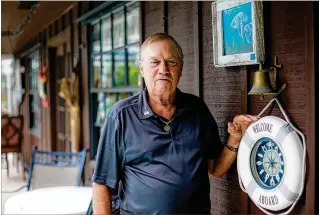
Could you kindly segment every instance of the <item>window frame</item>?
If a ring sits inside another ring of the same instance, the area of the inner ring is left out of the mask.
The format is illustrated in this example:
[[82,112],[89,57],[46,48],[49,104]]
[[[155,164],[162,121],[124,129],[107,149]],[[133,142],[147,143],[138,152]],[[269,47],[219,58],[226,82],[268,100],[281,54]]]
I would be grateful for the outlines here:
[[[29,54],[27,58],[28,62],[28,103],[29,110],[28,108],[29,118],[29,130],[33,133],[38,136],[41,136],[41,104],[42,106],[41,101],[38,91],[38,76],[41,71],[41,65],[40,50],[37,50]],[[32,67],[32,62],[33,60],[37,60],[38,66],[37,71],[35,71]],[[32,82],[33,78],[37,81],[36,82],[35,86],[32,86]],[[35,111],[33,111],[33,107],[36,103],[37,107],[39,108]],[[37,115],[37,120],[35,116],[35,115]]]
[[[139,2],[118,2],[115,7],[114,5],[108,10],[98,16],[87,25],[88,29],[88,39],[89,43],[88,50],[88,56],[89,78],[88,82],[89,90],[89,108],[90,130],[90,159],[95,160],[100,134],[100,129],[102,128],[102,124],[98,126],[95,122],[98,112],[98,105],[99,107],[98,98],[100,93],[106,94],[107,93],[115,93],[116,101],[120,100],[119,97],[119,93],[129,93],[130,96],[141,91],[143,89],[142,78],[139,74],[138,86],[129,86],[129,59],[128,48],[136,46],[140,48],[141,41],[142,37],[141,33],[140,18],[141,15]],[[131,10],[137,9],[139,18],[137,25],[139,36],[139,40],[128,44],[127,25],[127,16],[128,8]],[[124,25],[124,45],[116,48],[114,48],[113,33],[113,22],[114,14],[118,13],[123,13]],[[119,50],[124,50],[125,54],[124,67],[124,86],[114,86],[115,78],[115,52]],[[103,56],[111,53],[112,76],[111,87],[102,87],[103,62]],[[110,37],[111,45],[111,49],[107,51],[103,50],[103,21],[109,17],[110,19],[110,24],[111,32]],[[94,73],[94,60],[96,56],[100,56],[99,85],[99,87],[95,87],[94,82],[95,78]],[[99,26],[99,53],[94,52],[93,47],[94,42],[93,29],[97,23]],[[104,94],[104,100],[106,97]],[[104,102],[105,106],[106,102]]]

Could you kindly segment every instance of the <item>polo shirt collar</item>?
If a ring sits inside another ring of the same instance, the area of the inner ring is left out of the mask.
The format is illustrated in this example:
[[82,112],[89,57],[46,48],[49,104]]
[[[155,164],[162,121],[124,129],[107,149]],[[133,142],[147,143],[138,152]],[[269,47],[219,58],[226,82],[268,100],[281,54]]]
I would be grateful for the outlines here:
[[148,93],[146,88],[140,93],[139,98],[138,104],[139,108],[139,115],[140,119],[146,119],[155,115],[155,114],[151,108],[148,103]]
[[[146,119],[156,115],[151,108],[148,103],[148,93],[146,88],[140,93],[139,98],[138,104],[139,108],[139,115],[140,119]],[[180,114],[185,111],[191,110],[195,104],[191,104],[183,97],[185,97],[181,91],[177,88],[176,91],[176,100],[177,114]]]

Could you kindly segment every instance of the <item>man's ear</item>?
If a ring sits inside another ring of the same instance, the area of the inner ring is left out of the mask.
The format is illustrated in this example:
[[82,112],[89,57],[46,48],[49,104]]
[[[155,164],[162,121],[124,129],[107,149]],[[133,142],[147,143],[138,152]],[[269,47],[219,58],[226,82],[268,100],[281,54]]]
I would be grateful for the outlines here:
[[180,77],[182,77],[183,71],[183,64],[181,64],[181,70]]
[[144,73],[142,63],[140,61],[139,65],[140,73],[143,78],[144,78]]

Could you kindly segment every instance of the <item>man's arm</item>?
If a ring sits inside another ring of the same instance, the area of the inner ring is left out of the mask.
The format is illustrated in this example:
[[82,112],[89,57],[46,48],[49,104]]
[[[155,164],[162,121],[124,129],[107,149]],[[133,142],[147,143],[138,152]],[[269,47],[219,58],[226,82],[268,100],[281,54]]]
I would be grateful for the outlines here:
[[[218,157],[214,160],[208,160],[208,171],[210,175],[218,178],[222,177],[228,170],[231,166],[235,160],[237,156],[237,152],[234,152],[230,150],[226,147],[224,147],[219,157]],[[232,146],[237,144],[232,143],[237,141],[235,140],[230,137],[229,139],[228,137],[228,145]]]
[[111,114],[115,111],[112,109],[106,119],[102,129],[97,151],[96,156],[96,163],[93,174],[92,178],[93,184],[93,191],[92,196],[93,210],[94,214],[103,215],[111,215],[112,205],[112,197],[111,199],[112,190],[117,187],[121,176],[122,167],[123,147],[121,140],[122,135],[120,133],[118,123],[116,118]]
[[99,215],[111,215],[112,213],[111,189],[106,186],[106,185],[95,183],[93,183],[93,198],[92,196],[93,202],[92,200],[93,206],[93,213]]
[[[228,145],[234,148],[238,148],[243,134],[247,128],[252,122],[256,121],[260,118],[259,117],[250,115],[239,115],[234,118],[233,122],[228,123],[228,129],[229,137],[227,141]],[[209,174],[215,177],[222,177],[228,170],[231,166],[235,160],[237,156],[237,152],[234,152],[230,150],[226,147],[224,147],[224,148],[219,156],[214,160],[209,160],[208,163],[208,170]]]

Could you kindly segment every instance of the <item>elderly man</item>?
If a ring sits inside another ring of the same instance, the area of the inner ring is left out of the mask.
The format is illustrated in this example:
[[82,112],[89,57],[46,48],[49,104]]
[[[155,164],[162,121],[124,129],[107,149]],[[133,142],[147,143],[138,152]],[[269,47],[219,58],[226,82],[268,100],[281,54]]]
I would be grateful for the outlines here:
[[180,78],[182,74],[183,60],[183,54],[180,46],[173,37],[163,33],[151,35],[143,44],[140,53],[140,72],[146,83],[146,88],[139,94],[116,103],[109,113],[103,127],[98,150],[95,170],[93,176],[93,209],[95,214],[111,214],[111,199],[110,194],[112,189],[118,189],[121,206],[121,214],[166,214],[209,213],[210,206],[209,195],[209,181],[208,174],[219,178],[230,168],[236,157],[239,144],[243,133],[250,123],[258,119],[254,116],[246,115],[236,116],[232,122],[228,124],[229,137],[225,146],[221,144],[216,123],[208,108],[202,100],[195,96],[181,92],[177,87]]

